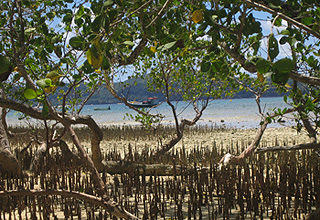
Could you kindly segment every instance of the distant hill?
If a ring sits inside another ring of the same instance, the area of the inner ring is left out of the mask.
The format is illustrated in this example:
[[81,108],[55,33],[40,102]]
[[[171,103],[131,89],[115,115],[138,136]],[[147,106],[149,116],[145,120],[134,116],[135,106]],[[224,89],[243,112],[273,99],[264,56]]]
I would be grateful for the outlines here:
[[[160,100],[164,102],[165,98],[162,93],[149,92],[147,88],[147,81],[142,79],[130,79],[122,83],[115,83],[115,88],[123,94],[128,100],[132,100],[141,101],[145,100],[149,97],[157,96]],[[120,101],[114,97],[108,90],[104,85],[101,85],[94,95],[90,98],[87,104],[110,104],[117,103]],[[277,97],[285,95],[277,93],[275,87],[271,85],[269,90],[264,94],[264,97]],[[241,91],[233,96],[232,98],[253,98],[254,96],[251,92]],[[84,91],[87,89],[83,83],[79,88],[80,90]],[[177,96],[173,98],[180,101],[182,96]],[[123,84],[131,85],[124,89],[123,88]],[[88,91],[82,95],[85,97],[90,93]],[[229,96],[225,98],[230,98]],[[53,97],[52,101],[55,99]]]
[[[159,93],[149,92],[148,93],[147,85],[147,81],[142,79],[137,79],[135,80],[131,79],[121,83],[115,83],[114,87],[115,85],[116,90],[123,94],[127,99],[132,101],[136,100],[137,101],[141,101],[145,100],[149,97],[157,96],[160,100],[164,99],[163,95]],[[109,103],[107,104],[117,103],[120,101],[114,97],[103,84],[102,86],[100,86],[96,93],[91,97],[87,103],[88,104],[104,104]],[[126,84],[131,85],[126,88],[124,88],[123,84]]]

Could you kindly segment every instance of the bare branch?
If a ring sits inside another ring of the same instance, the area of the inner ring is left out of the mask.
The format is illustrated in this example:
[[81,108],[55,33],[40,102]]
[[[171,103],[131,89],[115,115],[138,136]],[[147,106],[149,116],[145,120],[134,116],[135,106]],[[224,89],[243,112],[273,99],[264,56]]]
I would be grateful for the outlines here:
[[99,81],[94,87],[91,91],[90,93],[85,99],[81,105],[78,111],[77,112],[79,115],[85,105],[88,101],[94,94],[97,90],[101,84],[102,80],[102,78],[100,78]]
[[305,83],[307,84],[320,86],[320,79],[319,77],[307,76],[301,75],[294,72],[290,72],[289,75],[290,78],[299,82]]
[[151,26],[157,19],[159,17],[160,17],[165,7],[166,7],[170,0],[167,0],[159,11],[158,13],[154,18],[146,27],[147,28]]
[[[208,105],[210,96],[206,98],[205,103],[202,107],[200,111],[196,105],[196,101],[193,102],[193,106],[196,113],[196,115],[193,119],[192,121],[185,119],[181,120],[180,126],[176,116],[176,112],[174,107],[168,98],[167,97],[167,102],[172,108],[173,113],[175,117],[176,126],[177,132],[176,136],[173,138],[167,143],[161,146],[153,155],[154,158],[157,158],[167,152],[174,146],[182,139],[185,126],[192,126],[196,124],[202,116],[202,115],[204,111]],[[209,89],[209,94],[212,88],[213,82],[212,80]]]
[[136,47],[131,53],[129,57],[124,60],[121,59],[119,62],[119,64],[120,66],[133,64],[143,50],[146,45],[148,41],[148,39],[147,38],[143,36],[139,43]]
[[236,51],[230,48],[226,43],[227,42],[217,42],[225,51],[226,52],[236,61],[240,63],[243,68],[251,73],[256,73],[257,71],[257,70],[256,66],[252,63],[246,63],[246,58],[242,55],[241,55]]
[[116,25],[126,19],[130,17],[135,13],[142,9],[143,8],[151,2],[153,1],[151,0],[150,0],[146,2],[137,8],[133,11],[127,16],[120,19],[111,24],[110,23],[110,27],[112,27]]
[[285,15],[270,8],[264,5],[254,2],[251,0],[241,0],[242,2],[255,7],[271,14],[278,17],[283,19],[292,24],[304,30],[313,35],[317,38],[320,39],[320,33],[317,32],[313,30],[307,26]]
[[[95,165],[90,157],[86,152],[80,142],[76,134],[72,128],[71,129],[71,124],[65,123],[64,125],[71,137],[73,142],[78,150],[80,158],[85,162],[90,170],[97,189],[98,194],[104,199],[106,195],[105,190],[105,185],[96,168]],[[108,198],[105,199],[108,201],[108,208],[109,212],[117,217],[125,218],[126,219],[130,219],[133,215],[129,213],[123,209],[119,207],[119,205],[115,202]]]
[[120,101],[121,101],[128,107],[134,110],[140,114],[146,116],[162,117],[160,118],[164,117],[158,114],[156,115],[150,114],[147,112],[142,111],[139,109],[129,104],[128,100],[124,97],[120,97],[117,93],[115,89],[111,86],[109,78],[105,73],[105,78],[107,90],[108,89],[112,95]]
[[[240,163],[246,158],[252,154],[257,148],[259,145],[259,144],[264,132],[268,125],[267,117],[265,117],[263,123],[257,133],[254,139],[254,140],[247,149],[244,150],[240,155],[236,156],[230,155],[232,154],[227,154],[219,161],[218,165],[226,164],[231,163]],[[292,109],[287,109],[285,113],[282,114],[285,114],[291,113],[297,110],[294,108],[290,108]],[[269,115],[270,118],[273,118],[279,116],[278,112],[273,114]],[[259,105],[258,101],[257,104]]]
[[[236,61],[240,63],[240,64],[243,68],[251,73],[255,73],[258,71],[257,70],[256,66],[252,63],[246,63],[246,58],[242,55],[240,54],[236,51],[232,49],[224,42],[218,42],[219,45]],[[320,78],[318,77],[306,76],[298,74],[292,71],[289,73],[289,77],[294,80],[304,83],[312,85],[320,86]]]
[[245,4],[242,12],[240,9],[241,15],[241,19],[239,32],[238,34],[236,43],[234,47],[236,51],[237,51],[240,46],[242,40],[244,25],[247,14],[246,12],[247,8]]

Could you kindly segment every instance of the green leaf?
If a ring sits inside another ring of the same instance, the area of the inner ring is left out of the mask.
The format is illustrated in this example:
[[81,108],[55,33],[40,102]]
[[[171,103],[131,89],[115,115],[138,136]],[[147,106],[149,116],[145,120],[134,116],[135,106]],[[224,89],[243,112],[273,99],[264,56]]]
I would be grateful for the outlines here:
[[81,5],[78,10],[75,16],[76,21],[77,20],[81,18],[84,14],[84,7],[85,6]]
[[211,25],[214,25],[215,24],[215,20],[219,17],[217,15],[213,14],[215,12],[211,10],[205,10],[204,13],[204,18],[207,23]]
[[41,89],[37,89],[36,92],[37,96],[39,96],[43,94],[43,90]]
[[271,60],[273,60],[279,53],[279,47],[277,39],[275,38],[273,33],[272,33],[269,38],[268,49],[268,53]]
[[274,72],[276,70],[280,72],[281,73],[289,73],[294,68],[294,64],[293,60],[292,60],[288,58],[284,58],[279,60],[273,64],[273,68]]
[[285,35],[290,35],[290,31],[286,29],[285,29],[281,31],[280,34]]
[[131,41],[124,41],[123,44],[131,46],[134,46],[134,43]]
[[256,67],[258,72],[262,74],[264,74],[268,72],[270,70],[271,66],[271,62],[265,59],[261,58],[256,62]]
[[30,7],[31,3],[29,0],[22,0],[22,2],[21,0],[22,4],[28,7]]
[[53,19],[55,17],[55,13],[51,12],[49,12],[46,14],[49,19]]
[[35,28],[29,28],[25,30],[26,35],[28,33],[29,33],[33,32],[37,29]]
[[109,16],[106,16],[104,20],[104,25],[103,23],[105,31],[108,35],[110,28],[110,21]]
[[8,58],[7,57],[0,54],[0,74],[4,74],[8,72],[9,71],[10,73],[10,62]]
[[103,20],[103,16],[102,15],[98,15],[94,20],[91,25],[92,30],[95,32],[99,32],[100,29],[102,25]]
[[282,8],[278,5],[272,4],[274,3],[269,2],[268,4],[270,8],[274,9],[278,9],[278,10]]
[[26,89],[24,92],[24,97],[29,100],[36,98],[37,96],[36,92],[32,89]]
[[94,72],[94,69],[89,63],[87,59],[78,69],[84,71],[84,73],[88,74]]
[[282,19],[278,18],[277,18],[274,23],[275,26],[280,27],[282,26]]
[[278,83],[282,85],[284,85],[288,82],[289,78],[289,74],[292,70],[294,67],[294,63],[291,59],[287,58],[282,58],[284,59],[279,60],[273,64],[273,72],[274,72],[271,77],[272,81]]
[[108,70],[110,67],[109,59],[105,56],[103,58],[103,62],[101,67],[102,67],[103,70]]
[[79,36],[74,36],[76,37],[72,37],[69,41],[70,46],[75,49],[78,50],[83,50],[84,48],[84,43],[85,43],[83,38]]
[[59,81],[58,84],[58,86],[63,87],[66,85],[63,81]]
[[36,85],[37,85],[42,88],[44,88],[52,85],[52,83],[51,79],[47,78],[43,79],[41,79],[36,81]]
[[301,19],[301,22],[305,25],[307,26],[313,24],[313,19],[315,18],[311,17],[305,17]]
[[211,68],[213,72],[220,72],[222,65],[223,67],[223,62],[219,60],[216,60],[211,63]]
[[103,6],[105,7],[109,7],[113,5],[114,3],[114,1],[112,0],[106,0],[108,1],[104,2]]
[[285,36],[284,36],[280,39],[279,43],[282,45],[288,42],[289,37]]
[[201,63],[201,71],[204,72],[208,72],[209,71],[211,66],[210,62],[204,61]]
[[176,41],[172,41],[174,42],[171,42],[159,47],[159,50],[163,51],[171,48],[176,44]]
[[53,84],[52,85],[52,80],[49,78],[45,78],[44,80],[47,86],[52,86]]
[[63,18],[63,22],[67,23],[71,23],[73,16],[71,13],[67,13]]
[[[284,102],[288,104],[288,99],[286,95],[283,96]],[[285,113],[284,111],[283,113]]]
[[282,73],[278,71],[274,71],[274,72],[271,77],[272,81],[279,84],[284,85],[286,84],[289,79],[289,73],[283,72],[285,73]]

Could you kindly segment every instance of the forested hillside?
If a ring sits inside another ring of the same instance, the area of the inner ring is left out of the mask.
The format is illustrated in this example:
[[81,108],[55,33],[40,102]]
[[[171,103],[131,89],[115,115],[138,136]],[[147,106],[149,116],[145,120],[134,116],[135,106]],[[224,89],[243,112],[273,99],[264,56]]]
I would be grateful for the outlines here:
[[[134,100],[138,101],[142,101],[150,97],[156,96],[162,101],[164,100],[164,96],[160,93],[152,92],[148,91],[147,86],[147,81],[142,79],[131,79],[121,83],[116,83],[115,86],[116,89],[129,100],[134,101]],[[101,85],[87,103],[88,104],[106,104],[117,103],[120,101],[113,97],[104,85]],[[269,90],[265,91],[264,97],[276,97],[284,95],[277,93],[275,87],[271,85]],[[241,91],[233,96],[232,98],[248,98],[255,97],[251,92]],[[79,88],[80,90],[85,91],[84,86],[86,85],[82,84]],[[180,100],[182,96],[176,96],[175,99]],[[89,92],[83,93],[83,97],[87,96]],[[224,97],[226,98],[230,98],[232,97]],[[124,85],[128,85],[125,87]]]

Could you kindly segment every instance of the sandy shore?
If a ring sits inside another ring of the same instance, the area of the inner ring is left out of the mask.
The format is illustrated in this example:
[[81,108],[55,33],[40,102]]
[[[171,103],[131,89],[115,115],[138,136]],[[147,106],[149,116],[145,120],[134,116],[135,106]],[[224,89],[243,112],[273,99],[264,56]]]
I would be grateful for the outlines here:
[[[174,127],[164,127],[156,132],[148,131],[140,126],[128,125],[117,126],[113,125],[111,126],[102,126],[103,139],[100,145],[103,153],[114,151],[124,154],[128,151],[129,145],[134,150],[140,151],[146,149],[156,149],[171,140],[175,135],[175,131]],[[232,147],[235,143],[245,148],[253,141],[258,132],[258,129],[246,129],[219,127],[205,127],[199,126],[197,127],[190,127],[185,130],[182,140],[177,143],[174,149],[179,149],[183,147],[187,150],[200,147],[205,148],[211,148],[214,146],[219,146],[225,148]],[[269,128],[265,131],[261,141],[261,146],[266,147],[284,145],[291,145],[301,143],[308,143],[309,139],[305,131],[298,132],[294,129],[287,127],[283,127],[281,128]],[[29,135],[18,135],[10,139],[10,143],[13,148],[17,147],[21,149],[30,143],[32,136],[33,136],[29,130],[25,128],[13,128],[9,129],[14,133],[25,132]],[[90,141],[91,137],[91,131],[85,127],[75,127],[75,130],[83,146],[87,149],[90,155],[91,145]],[[66,137],[70,147],[76,151],[67,135]]]
[[[253,141],[258,132],[258,129],[202,129],[192,128],[184,133],[182,140],[176,144],[175,149],[178,149],[183,147],[187,150],[193,149],[195,147],[202,147],[204,148],[218,145],[228,148],[236,143],[245,144],[249,143]],[[150,136],[147,132],[144,136],[134,137],[126,137],[125,133],[117,139],[108,137],[108,133],[105,133],[101,146],[103,153],[111,150],[115,150],[121,153],[125,153],[130,145],[130,146],[139,151],[146,148],[155,149],[170,139],[175,134],[170,134],[161,138],[154,136]],[[299,133],[295,130],[291,128],[270,128],[265,131],[260,145],[266,147],[277,146],[285,144],[286,145],[290,145],[300,143],[305,143],[309,141],[309,139],[305,131]]]

